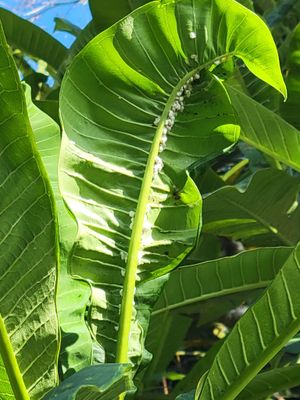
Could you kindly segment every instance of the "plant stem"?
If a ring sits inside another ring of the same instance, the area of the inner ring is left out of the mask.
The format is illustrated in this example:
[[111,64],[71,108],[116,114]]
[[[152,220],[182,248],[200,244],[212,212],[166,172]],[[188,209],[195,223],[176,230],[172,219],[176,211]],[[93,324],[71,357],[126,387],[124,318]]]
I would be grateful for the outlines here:
[[8,377],[16,400],[30,400],[28,393],[26,388],[13,350],[3,319],[0,314],[0,354],[2,358],[5,368]]
[[[149,200],[154,171],[155,160],[159,153],[159,148],[165,122],[169,112],[176,98],[178,92],[187,81],[196,73],[212,65],[215,61],[222,62],[232,56],[234,53],[228,53],[219,56],[202,65],[198,66],[188,73],[178,83],[174,88],[167,101],[159,122],[150,151],[144,175],[133,224],[132,232],[129,247],[127,264],[125,274],[122,297],[122,302],[120,312],[120,319],[117,346],[116,363],[129,363],[128,351],[129,349],[130,334],[134,303],[134,295],[136,283],[136,278],[139,262],[139,252],[141,249],[141,242],[143,230],[144,218]],[[119,399],[124,398],[122,394]]]

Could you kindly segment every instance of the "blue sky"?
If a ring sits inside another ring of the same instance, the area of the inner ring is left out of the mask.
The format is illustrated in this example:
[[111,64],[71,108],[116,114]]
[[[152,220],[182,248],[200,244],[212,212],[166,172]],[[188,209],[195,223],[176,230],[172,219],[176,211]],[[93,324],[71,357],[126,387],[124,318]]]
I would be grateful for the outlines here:
[[[79,2],[75,5],[73,0],[56,0],[55,3],[64,3],[64,5],[46,8],[36,19],[34,13],[32,16],[33,8],[29,6],[23,6],[27,2],[23,0],[0,0],[0,6],[15,12],[22,17],[30,20],[34,20],[33,22],[45,30],[52,35],[58,40],[62,42],[65,46],[69,47],[74,40],[74,36],[64,32],[54,32],[54,17],[58,17],[63,18],[82,28],[90,21],[91,17],[88,4],[83,4]],[[40,0],[36,1],[37,5],[36,8],[47,1]]]

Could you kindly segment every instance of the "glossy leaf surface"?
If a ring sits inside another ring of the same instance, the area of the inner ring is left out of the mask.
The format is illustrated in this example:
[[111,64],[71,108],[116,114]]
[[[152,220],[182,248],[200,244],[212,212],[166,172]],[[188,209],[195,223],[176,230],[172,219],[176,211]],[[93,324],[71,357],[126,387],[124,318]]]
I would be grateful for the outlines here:
[[300,302],[298,294],[298,286],[300,275],[300,246],[298,245],[284,264],[275,278],[260,298],[243,316],[237,323],[223,344],[206,376],[202,380],[197,389],[195,399],[208,400],[227,400],[235,398],[242,390],[284,345],[290,339],[300,330]]

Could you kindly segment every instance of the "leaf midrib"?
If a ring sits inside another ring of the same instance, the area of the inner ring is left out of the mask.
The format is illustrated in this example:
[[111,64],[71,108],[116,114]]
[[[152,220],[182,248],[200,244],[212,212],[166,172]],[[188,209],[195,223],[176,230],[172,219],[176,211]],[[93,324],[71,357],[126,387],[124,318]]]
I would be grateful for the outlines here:
[[299,331],[300,327],[300,319],[298,319],[293,321],[280,335],[280,336],[275,338],[273,341],[266,349],[263,353],[263,357],[256,359],[256,361],[250,364],[237,378],[234,382],[232,382],[228,389],[225,393],[220,400],[231,400],[236,398],[237,396],[264,366],[269,360],[273,358],[289,339],[293,337]]
[[138,266],[138,254],[141,249],[141,242],[144,218],[146,211],[152,183],[155,160],[159,153],[159,148],[165,122],[177,95],[177,93],[188,80],[188,79],[217,61],[221,62],[226,58],[233,56],[233,52],[223,54],[195,68],[179,81],[172,91],[160,118],[159,124],[156,130],[148,158],[140,192],[136,211],[133,222],[133,226],[129,245],[128,256],[125,274],[122,297],[122,302],[120,312],[120,320],[117,344],[117,349],[116,362],[121,363],[128,363],[128,358],[129,339],[132,314],[136,277]]
[[156,315],[179,308],[194,304],[214,298],[222,297],[228,295],[246,291],[259,289],[264,288],[271,282],[271,280],[259,281],[261,282],[251,284],[235,286],[227,289],[218,290],[208,293],[182,301],[164,307],[157,310],[153,311],[151,315]]

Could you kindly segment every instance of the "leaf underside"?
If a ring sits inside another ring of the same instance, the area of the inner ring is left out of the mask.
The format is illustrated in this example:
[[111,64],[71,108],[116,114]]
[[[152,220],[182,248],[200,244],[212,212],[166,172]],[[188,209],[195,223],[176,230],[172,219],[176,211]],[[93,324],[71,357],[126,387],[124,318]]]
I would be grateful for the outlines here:
[[[54,299],[56,287],[57,245],[55,215],[52,195],[47,176],[37,153],[26,109],[25,97],[18,77],[18,73],[5,40],[3,30],[0,26],[0,47],[1,51],[0,64],[1,73],[0,80],[1,92],[0,103],[1,115],[0,128],[1,132],[0,185],[1,189],[0,218],[0,251],[1,255],[0,274],[0,312],[21,374],[29,395],[33,400],[39,399],[57,383],[57,375],[58,329]],[[6,384],[0,386],[0,395],[8,399],[12,396],[6,391],[8,383],[2,360],[0,370],[0,381],[5,380]],[[9,374],[15,374],[10,369]]]
[[[237,140],[239,131],[226,91],[219,81],[203,70],[232,56],[240,57],[255,74],[285,94],[285,88],[281,77],[276,49],[269,32],[261,20],[248,10],[233,1],[226,2],[206,0],[198,1],[183,0],[175,2],[153,2],[137,10],[92,40],[75,58],[65,76],[61,93],[61,114],[65,132],[62,143],[61,188],[64,198],[77,221],[79,229],[78,236],[72,252],[71,271],[73,275],[93,282],[92,306],[89,315],[89,323],[103,349],[106,361],[115,360],[116,348],[127,353],[120,344],[129,331],[128,323],[132,318],[129,356],[141,358],[143,337],[147,326],[145,315],[140,310],[138,320],[132,306],[134,286],[138,286],[175,268],[195,244],[200,229],[201,211],[201,198],[195,185],[186,173],[186,169],[196,161],[207,161],[231,146]],[[139,301],[146,303],[147,314],[153,304],[141,296]],[[258,32],[266,37],[264,42],[258,41]],[[119,327],[120,302],[122,298],[121,323]],[[185,111],[176,111],[179,102]],[[119,345],[114,338],[119,329]],[[175,122],[169,121],[175,109]],[[163,130],[168,127],[166,136]]]

